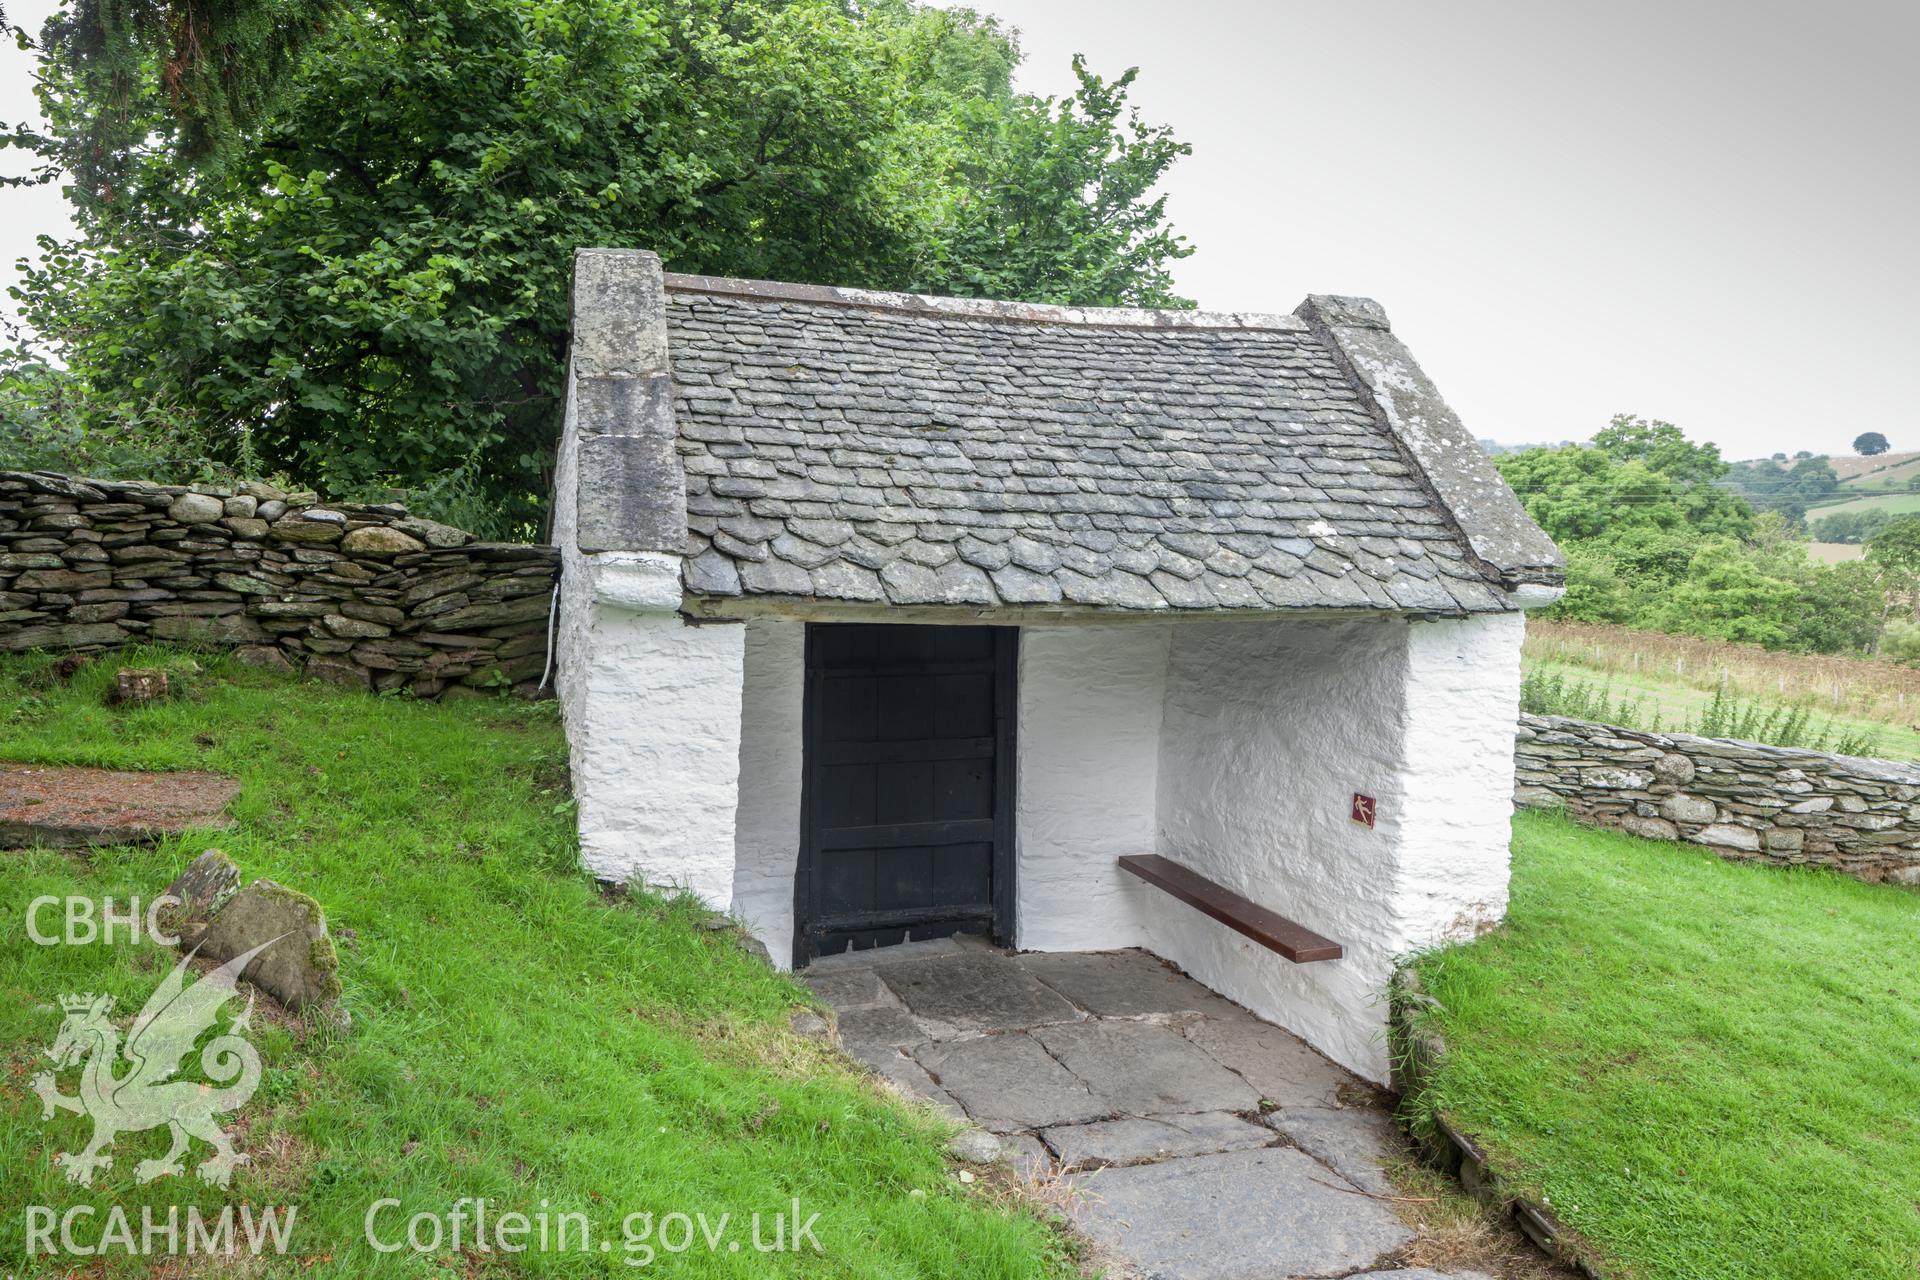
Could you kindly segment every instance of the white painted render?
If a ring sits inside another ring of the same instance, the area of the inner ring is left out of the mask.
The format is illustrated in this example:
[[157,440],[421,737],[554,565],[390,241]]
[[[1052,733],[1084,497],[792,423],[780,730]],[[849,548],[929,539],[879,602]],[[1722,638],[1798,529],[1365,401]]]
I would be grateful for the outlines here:
[[1503,919],[1508,904],[1515,724],[1518,716],[1525,615],[1515,613],[1415,624],[1409,627],[1401,792],[1396,831],[1407,873],[1399,881],[1394,914],[1406,926],[1400,944],[1408,952],[1475,937]]
[[[1339,1062],[1376,1081],[1388,1078],[1385,989],[1396,959],[1443,939],[1470,936],[1504,911],[1509,833],[1512,728],[1518,707],[1520,616],[1506,615],[1435,623],[1400,621],[1216,623],[1176,630],[1168,677],[1159,788],[1160,853],[1344,945],[1339,961],[1295,965],[1162,894],[1151,907],[1148,946],[1201,981],[1298,1034]],[[1369,829],[1350,820],[1356,791],[1378,801],[1377,826]]]
[[[1396,959],[1440,941],[1468,937],[1500,918],[1506,902],[1513,725],[1518,702],[1520,615],[1421,623],[1388,618],[1023,628],[1018,688],[1015,945],[1028,951],[1146,947],[1367,1077],[1386,1079],[1385,988]],[[563,682],[587,865],[608,878],[685,886],[740,918],[783,967],[791,958],[793,879],[800,835],[805,623],[766,617],[741,625],[687,627],[675,616],[595,605],[589,661],[565,661],[581,627],[563,605]],[[1119,855],[1156,851],[1343,944],[1344,959],[1297,966],[1117,869]],[[1378,823],[1371,831],[1349,820],[1353,792],[1378,799]]]
[[1156,850],[1156,781],[1159,768],[1162,709],[1172,625],[1129,625],[1022,629],[1018,674],[1015,941],[1021,950],[1083,950],[1146,945],[1146,899],[1153,890],[1118,868],[1117,857]]
[[[1067,612],[1060,624],[1023,626],[1018,697],[1015,942],[1030,950],[1146,946],[1368,1077],[1386,1079],[1385,989],[1396,959],[1441,941],[1472,936],[1504,913],[1522,615],[1507,612],[1432,623],[1396,617],[1110,621]],[[686,616],[714,602],[682,593],[682,534],[693,496],[675,445],[664,280],[654,254],[587,250],[577,257],[566,412],[556,473],[554,540],[562,550],[557,682],[569,744],[584,864],[602,879],[684,889],[741,917],[781,964],[791,957],[793,877],[800,835],[804,623],[775,616],[697,626]],[[1441,481],[1467,537],[1521,608],[1551,601],[1558,560],[1368,301],[1317,297],[1295,318],[1234,322],[1325,331],[1413,456]],[[1296,966],[1116,869],[1118,856],[1152,850],[1342,943],[1342,960]],[[973,312],[985,305],[859,294],[861,305]],[[827,617],[905,620],[894,606],[830,602]],[[1355,791],[1378,799],[1379,824],[1370,830],[1348,820]],[[771,611],[820,608],[820,601],[765,600],[757,589],[743,598]],[[915,599],[944,620],[966,592]],[[583,466],[591,487],[584,520],[577,497]],[[1303,527],[1316,539],[1335,535],[1324,518]],[[812,580],[792,564],[800,598]],[[1145,323],[1113,312],[1100,323]]]
[[1159,798],[1160,853],[1249,899],[1343,944],[1342,960],[1296,965],[1162,893],[1152,905],[1150,947],[1207,985],[1299,1034],[1338,1062],[1383,1079],[1384,1049],[1372,1044],[1385,1012],[1368,1008],[1383,993],[1394,950],[1389,915],[1399,868],[1392,828],[1370,831],[1349,822],[1351,794],[1372,794],[1388,809],[1395,803],[1407,625],[1385,619],[1307,623],[1218,623],[1182,628],[1175,638],[1168,677]]
[[745,625],[744,683],[741,714],[739,782],[731,910],[767,948],[777,967],[788,968],[792,954],[794,883],[800,836],[803,765],[804,623],[756,618]]

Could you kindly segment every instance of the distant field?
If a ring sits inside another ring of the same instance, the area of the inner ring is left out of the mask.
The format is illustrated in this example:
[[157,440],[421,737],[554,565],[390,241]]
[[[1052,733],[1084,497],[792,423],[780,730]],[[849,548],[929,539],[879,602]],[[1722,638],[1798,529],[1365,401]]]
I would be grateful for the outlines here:
[[1868,470],[1852,478],[1843,478],[1842,483],[1847,489],[1888,489],[1903,490],[1912,477],[1920,474],[1920,454],[1888,454],[1879,459],[1861,459],[1865,461],[1879,462],[1890,457],[1901,460]]
[[1904,483],[1905,476],[1915,464],[1920,464],[1920,451],[1894,451],[1871,457],[1852,455],[1828,455],[1828,461],[1843,484],[1854,485],[1878,485],[1887,479],[1896,469],[1900,469],[1900,482]]
[[1809,553],[1812,558],[1823,563],[1836,563],[1864,558],[1865,546],[1857,544],[1814,542],[1810,544]]
[[1877,737],[1876,754],[1896,759],[1920,759],[1920,670],[1862,659],[1779,653],[1751,646],[1609,626],[1529,620],[1525,651],[1529,666],[1611,685],[1616,694],[1641,701],[1667,730],[1695,721],[1722,680],[1740,698],[1813,705],[1819,720],[1831,719],[1839,728],[1868,731]]
[[1843,513],[1857,513],[1878,509],[1882,509],[1897,515],[1920,513],[1920,493],[1906,492],[1897,492],[1849,499],[1834,503],[1809,507],[1807,514],[1810,520]]
[[[1906,477],[1920,470],[1920,451],[1893,451],[1870,457],[1848,454],[1823,455],[1843,485],[1876,487],[1889,482],[1904,484]],[[1745,459],[1749,463],[1763,463],[1768,459]],[[1790,468],[1794,463],[1792,459],[1779,464]]]

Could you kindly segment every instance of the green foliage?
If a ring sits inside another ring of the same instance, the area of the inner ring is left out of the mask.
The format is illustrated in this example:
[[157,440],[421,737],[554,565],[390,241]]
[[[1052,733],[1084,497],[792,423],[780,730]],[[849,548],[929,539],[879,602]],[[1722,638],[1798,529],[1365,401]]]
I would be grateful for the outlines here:
[[1888,452],[1891,446],[1885,434],[1875,431],[1869,431],[1857,436],[1853,442],[1853,447],[1857,454],[1864,456],[1874,456]]
[[1556,542],[1574,542],[1629,530],[1739,536],[1748,531],[1753,516],[1746,503],[1714,482],[1728,470],[1715,445],[1694,445],[1672,424],[1620,415],[1587,446],[1573,445],[1502,455],[1494,462],[1532,515]]
[[1564,717],[1639,729],[1648,732],[1660,732],[1658,719],[1649,712],[1645,698],[1616,697],[1610,684],[1591,681],[1537,666],[1529,666],[1523,673],[1519,707],[1524,714]]
[[212,459],[218,445],[225,444],[224,452],[245,458],[246,441],[215,442],[207,437],[200,424],[164,399],[132,393],[116,398],[100,397],[85,382],[17,350],[0,352],[0,470],[54,469],[107,478],[146,479],[178,483],[230,478]]
[[1891,522],[1867,543],[1865,561],[1879,577],[1891,598],[1905,601],[1912,610],[1914,619],[1920,622],[1920,516],[1906,516]]
[[[343,8],[339,0],[73,0],[70,7],[56,12],[43,31],[45,55],[67,82],[81,89],[92,113],[61,150],[77,200],[88,203],[111,198],[134,152],[161,150],[187,166],[218,159],[243,144],[243,134],[264,119],[280,99],[303,49],[320,37]],[[156,99],[165,107],[161,113],[151,109]]]
[[1878,741],[1874,734],[1838,726],[1831,720],[1816,722],[1811,704],[1804,702],[1787,703],[1755,699],[1742,699],[1730,693],[1723,683],[1688,731],[1704,737],[1728,738],[1771,745],[1857,756],[1872,756],[1878,751]]
[[1794,521],[1802,520],[1809,505],[1836,492],[1840,487],[1839,477],[1825,457],[1799,457],[1790,467],[1781,465],[1778,460],[1736,463],[1729,468],[1725,478],[1726,485],[1744,497],[1756,510],[1777,512]]
[[1883,658],[1910,667],[1920,667],[1920,622],[1896,618],[1888,622],[1880,638],[1880,653]]
[[[1816,541],[1857,545],[1870,541],[1894,518],[1891,512],[1881,508],[1872,508],[1867,510],[1842,512],[1812,520],[1809,525],[1810,536]],[[1914,487],[1920,487],[1920,474],[1913,477]]]
[[1698,714],[1671,725],[1663,724],[1657,707],[1644,695],[1616,694],[1611,682],[1597,682],[1545,666],[1531,665],[1522,677],[1520,708],[1526,714],[1568,717],[1655,733],[1672,731],[1850,755],[1873,756],[1880,746],[1876,734],[1825,718],[1817,720],[1811,702],[1739,698],[1723,682]]
[[1874,575],[1856,565],[1825,566],[1811,560],[1777,500],[1763,503],[1759,514],[1727,482],[1731,473],[1757,466],[1813,489],[1837,481],[1825,459],[1802,459],[1789,471],[1769,462],[1728,467],[1714,445],[1694,445],[1671,423],[1617,416],[1588,446],[1571,445],[1498,456],[1494,461],[1534,518],[1553,536],[1568,559],[1568,591],[1548,616],[1643,627],[1802,651],[1861,652],[1872,648],[1883,613]]
[[[46,248],[15,290],[24,316],[87,391],[92,430],[126,425],[118,407],[148,397],[208,429],[215,460],[231,464],[241,441],[265,464],[329,495],[419,486],[461,470],[506,526],[540,523],[557,428],[571,251],[594,244],[653,248],[676,270],[1089,304],[1176,305],[1167,266],[1187,252],[1152,191],[1185,147],[1126,107],[1131,72],[1109,83],[1080,67],[1077,92],[1054,102],[1012,92],[1017,46],[990,19],[893,0],[858,10],[831,0],[452,0],[429,8],[348,10],[297,61],[279,111],[215,171],[193,171],[168,149],[127,148],[112,198],[79,207],[80,238]],[[47,56],[42,95],[54,123],[41,155],[70,165],[101,105],[96,84]],[[146,128],[168,128],[165,95],[153,88],[133,99]]]

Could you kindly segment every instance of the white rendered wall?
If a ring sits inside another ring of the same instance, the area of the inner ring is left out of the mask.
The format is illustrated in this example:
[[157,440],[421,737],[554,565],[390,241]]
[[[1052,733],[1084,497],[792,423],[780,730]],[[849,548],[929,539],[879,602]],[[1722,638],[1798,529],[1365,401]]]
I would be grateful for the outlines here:
[[1118,856],[1153,852],[1163,696],[1172,626],[1131,624],[1022,629],[1018,683],[1016,850],[1016,944],[1023,950],[1104,949],[1144,945],[1145,902],[1152,889],[1117,869]]
[[1407,655],[1403,798],[1394,818],[1405,870],[1396,896],[1396,915],[1405,925],[1402,945],[1408,952],[1472,938],[1501,921],[1508,903],[1515,723],[1518,715],[1525,614],[1511,613],[1415,624],[1410,628]]
[[[1397,620],[1213,623],[1176,629],[1170,659],[1160,771],[1160,852],[1250,899],[1342,943],[1346,955],[1339,961],[1295,965],[1162,894],[1149,906],[1149,947],[1204,983],[1302,1036],[1334,1059],[1376,1081],[1388,1078],[1385,991],[1396,959],[1442,938],[1472,935],[1504,910],[1509,802],[1499,780],[1511,781],[1511,726],[1517,712],[1520,618],[1507,616],[1414,625]],[[1356,791],[1378,800],[1378,825],[1370,830],[1350,821],[1350,801]]]
[[1296,965],[1163,893],[1151,906],[1151,948],[1209,986],[1297,1033],[1328,1055],[1372,1078],[1384,1078],[1384,1048],[1373,1042],[1385,1008],[1373,1009],[1389,975],[1397,934],[1389,925],[1398,870],[1391,829],[1369,831],[1349,822],[1351,794],[1373,794],[1386,809],[1396,804],[1406,624],[1370,619],[1341,622],[1221,622],[1180,627],[1174,638],[1168,682],[1160,774],[1160,853],[1237,893],[1342,943],[1346,956],[1338,961]]
[[800,835],[803,758],[802,719],[805,682],[804,659],[805,625],[798,622],[757,618],[745,626],[744,683],[741,713],[739,780],[732,911],[768,949],[776,965],[784,969],[791,963],[796,862]]
[[562,553],[561,597],[556,639],[556,682],[568,744],[583,863],[599,879],[691,891],[710,904],[725,908],[732,900],[745,627],[738,625],[690,626],[681,617],[678,558],[643,554],[581,553],[576,540],[576,414],[571,391],[556,469],[554,539]]

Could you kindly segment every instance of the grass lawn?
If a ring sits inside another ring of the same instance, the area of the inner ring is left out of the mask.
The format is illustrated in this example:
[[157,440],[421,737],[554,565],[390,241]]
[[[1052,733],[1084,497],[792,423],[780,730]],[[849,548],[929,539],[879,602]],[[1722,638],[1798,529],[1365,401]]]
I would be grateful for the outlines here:
[[[553,706],[490,699],[439,705],[296,685],[203,656],[180,700],[120,713],[101,703],[114,662],[95,662],[61,686],[39,658],[0,660],[0,753],[12,760],[135,768],[209,768],[241,779],[233,829],[154,848],[0,855],[0,1274],[64,1274],[68,1262],[25,1259],[25,1206],[126,1208],[197,1205],[209,1217],[225,1203],[298,1206],[289,1256],[239,1268],[244,1275],[361,1276],[635,1275],[622,1223],[632,1213],[732,1215],[717,1248],[666,1253],[664,1222],[647,1273],[708,1276],[1045,1276],[1073,1270],[1063,1239],[1034,1215],[953,1179],[940,1152],[946,1130],[928,1114],[888,1099],[836,1057],[786,1027],[804,992],[738,951],[729,934],[700,928],[693,903],[605,896],[577,867],[563,741]],[[257,1015],[253,1038],[267,1064],[263,1085],[236,1121],[252,1161],[226,1194],[177,1177],[135,1187],[134,1163],[164,1153],[165,1130],[122,1135],[93,1190],[67,1185],[50,1157],[84,1144],[88,1123],[64,1112],[46,1123],[28,1084],[63,1020],[57,997],[80,990],[113,993],[121,1018],[138,1011],[173,958],[154,946],[34,946],[23,924],[25,905],[39,894],[150,898],[206,845],[225,848],[249,878],[267,876],[318,897],[339,937],[349,1032]],[[443,1215],[468,1197],[485,1197],[494,1212],[580,1212],[594,1231],[589,1251],[377,1253],[364,1242],[363,1219],[377,1199],[400,1201],[377,1222],[384,1241],[401,1239],[412,1213]],[[759,1254],[747,1233],[751,1214],[763,1214],[762,1243],[796,1199],[825,1252]],[[226,1267],[160,1262],[157,1275],[226,1273]],[[115,1253],[105,1273],[138,1273],[150,1265]],[[76,1234],[98,1239],[101,1218]]]
[[1506,926],[1472,944],[1436,953],[1418,962],[1424,988],[1447,1008],[1439,1023],[1449,1047],[1432,1098],[1462,1131],[1479,1138],[1504,1176],[1545,1201],[1609,1260],[1609,1274],[1656,1280],[1912,1280],[1920,1266],[1920,891],[1862,884],[1832,874],[1732,864],[1704,852],[1577,827],[1550,814],[1517,817],[1512,905]]

